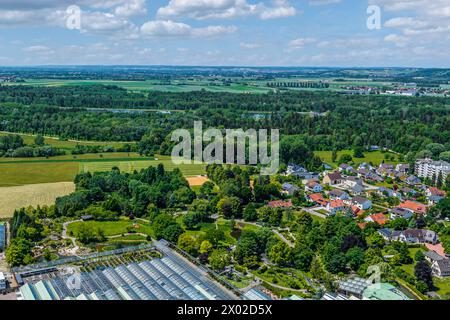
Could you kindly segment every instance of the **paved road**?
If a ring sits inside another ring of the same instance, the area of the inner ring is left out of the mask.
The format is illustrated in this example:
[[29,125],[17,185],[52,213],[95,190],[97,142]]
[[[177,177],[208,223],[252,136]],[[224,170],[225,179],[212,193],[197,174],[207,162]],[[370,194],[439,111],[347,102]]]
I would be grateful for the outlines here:
[[63,223],[62,239],[70,239],[74,247],[73,249],[67,250],[67,252],[73,255],[77,255],[76,254],[79,249],[79,247],[76,243],[76,239],[75,237],[71,237],[67,235],[67,229],[69,224],[77,222],[82,222],[82,220],[74,220]]
[[324,219],[327,218],[327,215],[323,214],[309,208],[301,208],[301,210],[302,210],[316,216]]
[[282,241],[286,243],[289,247],[294,248],[295,246],[292,242],[285,238],[283,234],[282,234],[277,230],[275,229],[271,230],[280,238],[281,238]]

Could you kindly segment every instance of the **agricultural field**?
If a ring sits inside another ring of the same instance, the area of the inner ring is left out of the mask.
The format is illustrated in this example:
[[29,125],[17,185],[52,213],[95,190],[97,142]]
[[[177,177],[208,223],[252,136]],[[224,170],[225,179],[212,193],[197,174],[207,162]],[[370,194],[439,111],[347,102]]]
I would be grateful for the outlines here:
[[[124,142],[115,142],[93,141],[71,140],[61,140],[57,137],[53,137],[45,136],[44,138],[45,144],[47,144],[60,149],[70,150],[75,149],[76,145],[89,146],[111,146],[117,148],[123,146]],[[13,135],[20,135],[23,139],[25,144],[29,145],[34,143],[34,138],[35,140],[36,135],[31,134],[10,132],[0,131],[0,136]]]
[[63,80],[41,79],[27,79],[25,83],[18,83],[22,85],[45,86],[49,87],[58,86],[79,86],[100,85],[115,85],[124,89],[135,92],[150,91],[179,92],[185,92],[205,90],[213,92],[247,93],[265,93],[273,90],[267,87],[266,86],[265,82],[257,86],[238,82],[231,82],[230,85],[224,85],[220,82],[209,81],[205,80],[174,80],[169,83],[156,80],[134,81],[93,80]]
[[80,172],[95,172],[110,171],[114,167],[118,167],[121,171],[126,172],[132,172],[135,170],[139,170],[147,168],[151,166],[156,166],[161,163],[163,164],[166,170],[171,171],[175,169],[175,168],[179,168],[184,176],[196,176],[200,175],[205,174],[206,170],[205,171],[206,165],[202,164],[185,164],[177,165],[172,162],[169,157],[163,159],[144,161],[122,161],[100,162],[86,162],[80,163]]
[[[398,156],[392,153],[387,152],[388,155],[394,156],[395,160],[393,161],[385,159],[385,153],[378,151],[374,151],[370,152],[364,152],[365,158],[352,158],[356,165],[364,162],[371,163],[375,164],[373,165],[378,165],[382,163],[382,162],[390,164],[395,164],[399,163]],[[334,167],[338,166],[337,162],[332,162],[332,151],[315,151],[315,154],[320,157],[322,161]],[[337,161],[338,161],[342,154],[347,154],[353,156],[353,150],[342,150],[337,152]]]
[[28,163],[0,163],[0,187],[7,187],[20,186],[34,184],[39,184],[59,182],[71,182],[79,171],[79,164],[75,162],[48,163],[42,162],[37,162],[35,163],[32,162]]
[[14,187],[0,187],[0,218],[8,217],[12,217],[14,210],[24,207],[41,205],[39,206],[54,204],[56,198],[69,194],[75,191],[75,186],[73,182],[60,182],[56,183],[37,184]]
[[147,168],[150,166],[156,166],[161,163],[169,171],[179,168],[185,176],[198,176],[206,173],[204,164],[190,164],[174,165],[169,156],[160,156],[154,159],[147,157],[143,157],[136,153],[103,153],[101,154],[69,155],[54,157],[50,159],[40,158],[28,158],[16,159],[4,158],[0,159],[0,187],[17,186],[30,184],[73,181],[77,173],[89,172],[97,172],[108,171],[117,166],[122,172],[131,172]]

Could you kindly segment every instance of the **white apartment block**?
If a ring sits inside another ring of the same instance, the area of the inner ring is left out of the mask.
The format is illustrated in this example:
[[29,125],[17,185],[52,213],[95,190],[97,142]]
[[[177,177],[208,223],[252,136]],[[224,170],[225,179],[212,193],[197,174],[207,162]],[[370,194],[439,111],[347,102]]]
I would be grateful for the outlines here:
[[444,180],[450,172],[450,163],[443,161],[435,161],[431,159],[418,159],[415,164],[415,172],[418,177],[432,179],[433,177],[437,177],[441,173]]

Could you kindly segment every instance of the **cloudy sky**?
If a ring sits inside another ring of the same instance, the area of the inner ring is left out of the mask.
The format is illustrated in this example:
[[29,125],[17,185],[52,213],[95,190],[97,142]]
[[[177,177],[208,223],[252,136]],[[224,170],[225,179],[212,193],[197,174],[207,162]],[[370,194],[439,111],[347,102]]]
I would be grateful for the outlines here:
[[[202,65],[269,66],[379,66],[450,67],[450,0],[0,0],[0,65],[85,64]],[[371,15],[366,11],[374,6],[380,9],[381,24],[379,29],[368,28],[367,21]],[[77,8],[81,10],[78,21]]]

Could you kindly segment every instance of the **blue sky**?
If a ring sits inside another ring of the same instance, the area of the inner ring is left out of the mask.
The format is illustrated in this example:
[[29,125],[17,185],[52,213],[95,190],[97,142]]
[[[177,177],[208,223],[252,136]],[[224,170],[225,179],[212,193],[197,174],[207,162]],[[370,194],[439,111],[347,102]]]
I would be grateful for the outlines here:
[[[0,65],[88,64],[198,65],[271,66],[314,66],[385,67],[400,66],[423,67],[450,67],[450,0],[202,0],[0,0]],[[380,28],[371,30],[367,26],[369,5],[380,9]],[[80,28],[72,29],[66,28],[72,14],[66,10],[70,5],[80,8]]]

